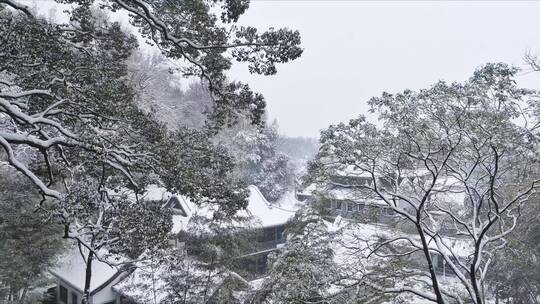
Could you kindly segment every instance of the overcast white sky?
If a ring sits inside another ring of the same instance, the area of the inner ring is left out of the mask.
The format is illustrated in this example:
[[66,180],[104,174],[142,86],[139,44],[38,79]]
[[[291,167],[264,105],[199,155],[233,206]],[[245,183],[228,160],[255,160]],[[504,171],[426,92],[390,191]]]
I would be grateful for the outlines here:
[[[348,120],[360,114],[367,114],[366,101],[371,97],[380,95],[383,91],[396,92],[407,88],[418,89],[425,88],[439,80],[462,81],[468,78],[476,68],[487,62],[506,62],[524,68],[523,56],[527,49],[540,53],[540,1],[331,1],[252,0],[250,9],[240,20],[241,24],[251,25],[264,29],[270,27],[287,27],[301,31],[304,53],[300,59],[279,67],[278,74],[270,77],[250,75],[245,65],[236,65],[231,72],[232,78],[246,82],[266,97],[270,119],[277,119],[282,133],[292,136],[318,137],[319,131],[330,124]],[[523,71],[517,81],[524,87],[540,89],[540,73],[529,73]],[[48,0],[22,0],[28,4],[38,6],[44,13],[54,5]]]
[[[236,66],[232,72],[233,78],[249,82],[254,89],[263,93],[267,100],[270,117],[278,120],[282,133],[292,136],[318,136],[320,130],[332,123],[347,120],[367,111],[366,101],[373,96],[379,96],[383,91],[396,92],[407,88],[416,89],[424,88],[439,80],[460,81],[467,79],[477,67],[487,62],[501,61],[524,67],[523,56],[527,49],[540,52],[540,2],[496,1],[456,1],[452,2],[436,1],[276,1],[252,0],[251,7],[240,22],[262,28],[286,26],[300,31],[305,52],[300,59],[280,67],[277,75],[270,77],[249,75],[246,66]],[[518,83],[530,88],[540,88],[540,73],[521,73]]]

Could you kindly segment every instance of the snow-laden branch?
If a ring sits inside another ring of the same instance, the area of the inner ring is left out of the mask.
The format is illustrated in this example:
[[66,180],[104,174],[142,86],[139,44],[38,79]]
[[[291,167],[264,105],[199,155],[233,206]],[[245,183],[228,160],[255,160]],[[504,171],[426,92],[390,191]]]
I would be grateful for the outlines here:
[[0,0],[0,4],[5,4],[17,10],[21,11],[31,18],[34,18],[34,16],[30,11],[29,7],[18,2],[13,0]]
[[4,149],[7,155],[8,162],[15,168],[18,170],[31,180],[39,189],[43,194],[52,197],[56,199],[62,199],[63,195],[59,192],[48,188],[41,180],[38,176],[37,176],[21,162],[15,157],[14,152],[7,140],[3,138],[0,133],[0,144]]

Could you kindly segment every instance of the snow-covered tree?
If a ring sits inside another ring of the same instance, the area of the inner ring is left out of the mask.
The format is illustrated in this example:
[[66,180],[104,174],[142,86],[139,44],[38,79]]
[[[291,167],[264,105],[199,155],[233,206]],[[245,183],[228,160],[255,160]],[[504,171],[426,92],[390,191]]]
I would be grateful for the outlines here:
[[235,171],[235,175],[246,184],[251,184],[257,186],[266,198],[270,201],[276,201],[288,190],[292,188],[294,184],[294,171],[289,157],[277,150],[279,136],[276,123],[271,125],[259,127],[245,126],[241,125],[231,129],[225,130],[216,138],[226,146],[227,146],[231,154],[235,156],[237,164]]
[[138,303],[240,303],[239,292],[249,288],[249,283],[233,270],[239,269],[238,265],[241,261],[240,256],[247,253],[251,249],[256,236],[249,228],[248,218],[244,216],[232,216],[224,218],[215,217],[210,209],[207,215],[194,215],[177,238],[183,244],[178,248],[165,248],[148,250],[140,260],[134,264],[136,270],[118,287],[121,293]]
[[[74,164],[74,158],[88,156],[123,174],[133,186],[139,186],[134,175],[136,171],[152,171],[157,165],[151,153],[161,136],[166,137],[157,125],[137,108],[132,99],[133,92],[126,81],[126,60],[135,46],[135,39],[122,33],[118,24],[95,19],[92,13],[94,1],[61,1],[74,3],[73,9],[66,12],[70,18],[69,24],[54,24],[34,16],[27,7],[11,0],[3,2],[1,14],[2,57],[1,114],[11,119],[8,127],[2,129],[1,144],[11,165],[24,174],[48,197],[62,200],[64,193],[53,187],[63,178],[54,174],[59,170],[70,170]],[[287,30],[273,30],[260,34],[253,27],[230,27],[247,8],[248,2],[226,1],[209,2],[192,1],[177,3],[170,1],[115,0],[98,3],[101,9],[122,10],[129,12],[133,24],[143,36],[154,43],[167,58],[186,60],[182,69],[183,75],[196,75],[204,79],[216,106],[213,112],[214,122],[218,125],[229,121],[243,108],[256,123],[264,112],[264,99],[251,91],[247,85],[227,82],[224,75],[232,60],[224,53],[230,49],[232,57],[249,63],[253,73],[275,74],[275,64],[297,58],[301,53],[298,33]],[[42,157],[47,177],[42,177],[21,162],[13,149],[20,147],[26,147]],[[212,7],[221,8],[223,25],[218,25],[218,17]],[[177,16],[192,16],[185,20]]]
[[165,123],[168,129],[173,130],[182,127],[202,129],[206,124],[214,106],[212,100],[210,92],[204,85],[199,82],[186,82],[190,85],[184,86],[182,77],[175,70],[175,64],[169,60],[161,53],[146,54],[139,50],[134,52],[129,61],[128,65],[130,86],[134,89],[135,95],[135,99],[139,107],[146,113],[152,113],[160,122]]
[[[97,1],[62,0],[57,2],[73,4],[65,12],[70,22],[56,23],[38,17],[24,5],[12,0],[2,0],[0,4],[0,141],[3,153],[1,157],[30,180],[49,203],[37,206],[64,224],[64,237],[90,249],[91,255],[98,255],[95,247],[106,246],[114,250],[120,240],[113,235],[129,235],[116,232],[124,220],[133,221],[147,214],[138,200],[109,197],[110,192],[130,189],[137,197],[149,183],[163,184],[170,190],[192,197],[198,204],[211,203],[219,206],[225,216],[245,206],[247,193],[242,184],[231,178],[229,172],[234,165],[224,149],[213,145],[206,134],[185,129],[169,131],[150,113],[145,112],[134,98],[136,92],[129,81],[127,61],[137,44],[135,37],[124,34],[119,24],[108,22],[102,15],[96,16],[96,9],[127,12],[131,23],[147,41],[152,43],[170,60],[182,60],[181,75],[201,77],[213,100],[213,126],[217,127],[235,120],[236,113],[241,110],[256,124],[264,111],[264,99],[244,84],[227,82],[225,73],[230,67],[232,58],[248,63],[252,72],[269,75],[276,73],[275,64],[297,58],[301,53],[298,33],[284,29],[258,33],[255,28],[232,26],[249,5],[244,1],[159,1],[125,0]],[[145,235],[145,231],[138,231],[128,243],[146,243],[136,238]],[[138,228],[159,231],[160,227],[145,225]]]
[[[488,64],[476,71],[468,81],[460,83],[439,82],[427,89],[414,92],[409,90],[396,94],[383,93],[382,97],[370,99],[369,103],[381,122],[376,125],[368,122],[362,117],[330,127],[322,132],[320,153],[311,165],[312,176],[323,185],[345,189],[356,199],[362,202],[377,201],[393,212],[396,219],[406,223],[406,228],[377,242],[370,242],[367,248],[370,252],[366,257],[381,257],[399,259],[418,257],[423,261],[417,269],[403,268],[391,276],[406,275],[412,271],[416,273],[412,281],[405,281],[399,286],[385,287],[369,281],[369,276],[363,276],[364,283],[383,293],[410,293],[436,303],[465,302],[484,304],[490,296],[487,291],[486,278],[497,252],[506,245],[508,237],[520,220],[521,211],[540,186],[537,168],[539,160],[537,143],[531,139],[529,127],[534,125],[527,103],[533,96],[531,91],[518,88],[513,78],[518,70],[503,64]],[[456,284],[442,284],[443,275],[435,270],[435,256],[443,261],[447,270],[455,273]],[[327,177],[347,172],[370,179],[339,180]]]
[[264,280],[261,287],[256,292],[250,302],[255,303],[329,303],[333,297],[329,297],[332,286],[340,281],[341,272],[334,258],[333,242],[335,237],[334,233],[329,231],[327,223],[312,208],[305,208],[298,212],[287,230],[287,242],[274,257],[268,275]]
[[97,260],[113,266],[120,267],[134,259],[138,258],[146,250],[164,248],[168,246],[168,239],[172,224],[170,212],[162,208],[161,204],[147,202],[133,198],[132,191],[126,191],[127,193],[112,193],[101,192],[95,179],[83,177],[77,177],[78,182],[69,186],[69,193],[59,208],[63,214],[61,222],[64,226],[64,238],[73,240],[80,252],[86,264],[83,294],[83,303],[88,299],[92,278],[92,264]]
[[[33,190],[27,179],[4,163],[0,163],[0,292],[0,303],[27,303],[30,295],[36,288],[45,286],[50,283],[45,279],[47,268],[54,264],[56,258],[62,251],[64,245],[59,237],[62,227],[48,218],[46,214],[36,212],[35,205],[39,203],[40,199],[38,192]],[[14,203],[18,208],[13,208]]]
[[489,273],[487,279],[489,284],[489,288],[494,294],[496,299],[501,302],[518,303],[538,303],[538,296],[540,292],[540,211],[539,213],[540,203],[537,196],[529,206],[524,206],[522,213],[523,218],[512,233],[508,238],[508,244],[504,249],[497,253],[493,263],[493,271]]
[[143,303],[164,304],[173,303],[184,304],[207,303],[211,304],[226,303],[240,303],[236,292],[249,288],[249,283],[233,272],[219,265],[212,265],[192,257],[183,250],[169,249],[147,252],[144,259],[136,264],[136,269],[115,288],[134,303]]

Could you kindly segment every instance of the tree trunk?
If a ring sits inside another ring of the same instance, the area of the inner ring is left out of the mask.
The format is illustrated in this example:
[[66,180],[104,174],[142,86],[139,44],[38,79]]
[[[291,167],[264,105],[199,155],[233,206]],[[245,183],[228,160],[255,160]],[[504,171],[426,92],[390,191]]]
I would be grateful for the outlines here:
[[86,263],[85,284],[83,293],[82,298],[82,304],[90,304],[89,297],[90,299],[90,287],[92,272],[92,264],[94,256],[94,252],[90,250],[87,259]]
[[153,298],[154,304],[157,304],[156,288],[155,267],[154,258],[152,257],[151,263],[151,267],[152,275],[151,273],[152,281],[152,286]]
[[478,253],[476,253],[477,252],[479,251],[478,245],[477,243],[476,248],[475,255],[470,267],[470,276],[471,284],[475,293],[476,303],[477,304],[483,304],[482,298],[481,297],[481,293],[477,280],[475,267],[478,257]]
[[26,297],[28,290],[28,286],[27,286],[25,287],[24,287],[18,299],[18,303],[21,304],[25,302]]
[[433,290],[435,294],[436,298],[438,304],[445,304],[439,285],[438,281],[437,276],[434,269],[433,264],[429,250],[429,246],[426,240],[425,235],[419,222],[416,224],[417,228],[421,241],[423,249],[428,265],[429,271],[431,278]]
[[211,261],[209,266],[210,266],[208,270],[208,274],[206,284],[203,296],[204,303],[206,303],[206,299],[210,283],[211,279],[212,270],[214,261],[214,257],[212,257]]

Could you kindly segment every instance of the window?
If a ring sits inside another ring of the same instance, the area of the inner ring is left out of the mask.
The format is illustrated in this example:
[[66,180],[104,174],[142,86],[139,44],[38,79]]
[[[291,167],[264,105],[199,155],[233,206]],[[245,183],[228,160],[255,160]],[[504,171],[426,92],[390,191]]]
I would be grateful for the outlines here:
[[68,302],[68,291],[64,286],[60,285],[60,299],[61,303],[63,303],[67,304]]
[[77,294],[73,293],[71,294],[72,296],[72,302],[70,303],[74,304],[78,304],[78,298]]
[[267,269],[267,267],[268,253],[261,253],[263,254],[258,254],[253,256],[249,256],[242,259],[241,269],[253,274],[257,275],[258,274],[262,274],[266,273]]
[[279,244],[280,241],[281,242],[285,241],[285,237],[284,233],[285,227],[283,226],[279,226],[277,227],[276,228],[276,234],[277,234],[276,238]]
[[431,256],[433,265],[435,269],[435,270],[442,271],[443,271],[444,266],[444,262],[443,258],[440,254],[436,253],[432,253]]
[[173,212],[182,216],[186,217],[187,215],[184,209],[176,196],[172,196],[174,197],[171,197],[168,203],[168,205],[173,211]]
[[269,228],[264,228],[261,232],[258,237],[258,242],[266,242],[275,241],[276,234],[274,226]]
[[340,210],[342,209],[342,201],[335,201],[335,209]]
[[248,257],[244,259],[243,259],[241,267],[242,267],[242,269],[247,271],[251,273],[256,273],[256,260],[252,257]]
[[333,201],[331,200],[324,200],[323,203],[323,207],[326,209],[331,210],[333,207]]
[[347,210],[348,212],[352,212],[356,210],[356,203],[352,202],[347,202]]
[[384,214],[388,216],[393,216],[394,214],[394,210],[389,208],[384,208]]
[[266,273],[267,267],[268,254],[267,253],[259,256],[256,261],[256,273],[261,274],[262,274]]

